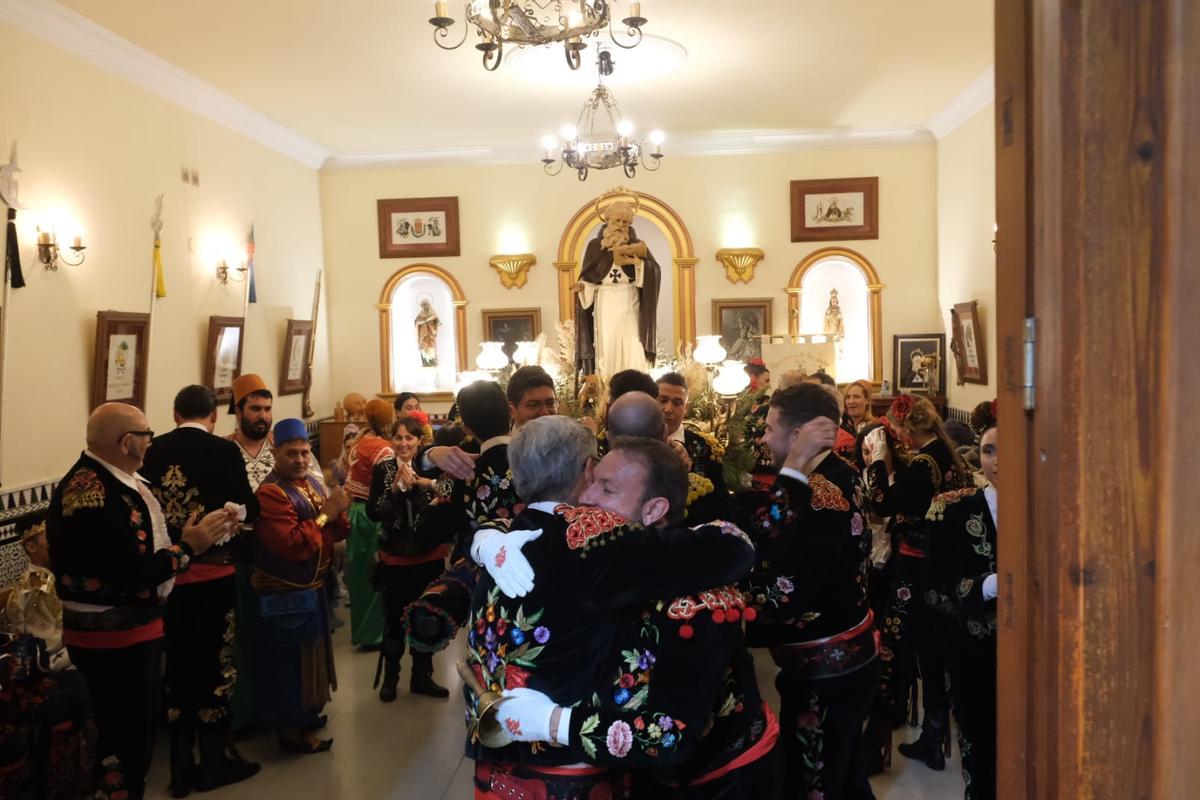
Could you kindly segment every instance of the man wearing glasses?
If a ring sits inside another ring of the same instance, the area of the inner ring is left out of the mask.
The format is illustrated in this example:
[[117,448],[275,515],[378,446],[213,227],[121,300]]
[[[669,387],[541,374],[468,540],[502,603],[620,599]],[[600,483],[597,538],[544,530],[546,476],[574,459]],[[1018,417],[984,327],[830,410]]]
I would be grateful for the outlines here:
[[216,510],[203,517],[193,513],[182,527],[179,544],[171,543],[162,509],[138,472],[154,435],[142,411],[130,405],[109,402],[95,409],[87,422],[87,448],[54,489],[47,520],[49,551],[64,611],[63,634],[71,659],[88,681],[99,736],[97,754],[100,789],[111,795],[125,790],[130,798],[141,798],[152,755],[161,681],[158,667],[163,645],[163,606],[177,575],[187,570],[190,560],[237,527],[236,511]]

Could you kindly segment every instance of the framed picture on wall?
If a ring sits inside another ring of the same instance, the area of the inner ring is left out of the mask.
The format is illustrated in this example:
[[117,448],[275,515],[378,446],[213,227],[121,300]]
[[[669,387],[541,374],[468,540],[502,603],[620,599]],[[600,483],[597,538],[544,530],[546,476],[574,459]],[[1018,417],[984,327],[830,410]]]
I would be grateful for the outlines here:
[[533,341],[541,332],[541,308],[521,308],[515,309],[482,310],[484,336],[487,341],[498,341],[504,343],[503,350],[511,359],[516,349],[516,343],[522,341]]
[[306,383],[308,363],[308,355],[312,334],[312,321],[289,319],[287,323],[283,352],[279,385],[279,396],[301,393]]
[[760,336],[772,334],[772,298],[712,300],[713,331],[721,336],[721,344],[727,352],[727,358],[745,362],[752,358],[760,358],[762,354],[762,341]]
[[791,242],[872,239],[879,239],[878,198],[878,177],[811,180],[795,180],[790,182]]
[[945,396],[945,334],[910,334],[894,336],[893,365],[893,386],[896,394],[915,393],[938,397]]
[[210,316],[206,348],[205,369],[202,383],[213,390],[219,404],[227,403],[231,399],[233,382],[241,373],[244,318],[238,317]]
[[951,312],[952,324],[952,333],[951,348],[956,362],[958,383],[988,383],[986,356],[986,343],[979,314],[977,301],[954,304]]
[[429,197],[424,198],[384,199],[377,200],[379,251],[381,258],[460,256],[458,197]]
[[124,402],[145,410],[148,363],[150,315],[146,313],[100,311],[97,315],[97,327],[95,343],[93,380],[90,405],[93,409],[106,402]]

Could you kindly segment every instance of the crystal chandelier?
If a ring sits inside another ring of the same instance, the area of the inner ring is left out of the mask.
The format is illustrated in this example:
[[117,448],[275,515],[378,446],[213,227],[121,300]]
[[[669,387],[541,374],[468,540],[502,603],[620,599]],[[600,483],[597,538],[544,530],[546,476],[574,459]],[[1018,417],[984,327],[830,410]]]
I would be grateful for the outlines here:
[[621,166],[627,177],[634,178],[639,163],[646,171],[657,171],[664,156],[660,147],[665,137],[661,130],[652,130],[646,140],[634,141],[634,125],[622,116],[615,97],[603,82],[604,77],[612,74],[613,63],[610,51],[601,50],[598,57],[600,78],[596,88],[585,102],[575,125],[564,125],[558,138],[548,135],[542,141],[544,152],[542,162],[547,175],[558,175],[565,166],[576,170],[579,181],[585,181],[590,169],[606,169]]
[[448,45],[449,28],[456,22],[449,14],[446,0],[436,0],[434,17],[428,21],[435,28],[434,41],[441,49],[451,50],[459,48],[465,41],[472,25],[482,41],[474,46],[483,54],[483,66],[491,72],[499,68],[505,43],[520,47],[546,45],[562,41],[566,58],[571,69],[578,69],[581,62],[581,53],[587,46],[583,39],[597,36],[606,26],[614,44],[625,49],[636,47],[642,40],[642,27],[647,21],[641,14],[641,3],[636,0],[630,3],[629,15],[622,19],[628,43],[622,43],[613,27],[612,14],[614,0],[467,0],[464,13],[467,24],[459,42]]

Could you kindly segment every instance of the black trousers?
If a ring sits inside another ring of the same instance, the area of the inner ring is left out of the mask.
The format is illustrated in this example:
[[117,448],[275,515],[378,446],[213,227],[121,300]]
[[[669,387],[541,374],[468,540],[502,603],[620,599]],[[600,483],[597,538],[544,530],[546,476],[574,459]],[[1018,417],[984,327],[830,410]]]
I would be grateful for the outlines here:
[[166,660],[167,718],[171,724],[191,728],[200,725],[228,728],[230,723],[230,705],[237,672],[234,663],[236,580],[234,575],[209,581],[176,585],[169,598],[164,613]]
[[822,797],[826,800],[873,800],[874,796],[859,757],[863,726],[870,710],[879,671],[879,663],[878,659],[849,674],[821,679],[804,679],[782,670],[775,683],[781,698],[780,719],[780,737],[785,766],[785,796],[789,798]]
[[919,665],[922,682],[923,727],[928,728],[931,723],[945,728],[949,709],[949,700],[946,688],[946,648],[953,623],[946,617],[933,611],[924,600],[923,558],[909,556],[901,553],[896,555],[896,573],[881,626],[881,672],[872,714],[885,720],[893,727],[901,724],[905,716],[906,701]]
[[[164,640],[156,639],[125,648],[98,649],[67,646],[71,660],[87,680],[98,735],[97,756],[101,788],[111,792],[123,787],[134,800],[144,795],[146,775],[152,760],[162,681],[160,667]],[[119,776],[121,787],[113,787],[113,780]]]
[[[399,674],[400,662],[405,650],[404,610],[409,604],[418,599],[426,587],[441,575],[444,568],[443,560],[435,560],[424,563],[400,566],[391,566],[380,563],[377,568],[376,583],[383,599],[385,622],[382,647],[385,673],[390,676]],[[412,655],[413,673],[432,674],[432,654],[413,651]]]
[[962,636],[956,638],[948,663],[950,678],[950,691],[959,732],[959,742],[962,755],[962,768],[965,784],[965,800],[995,800],[996,791],[996,640],[994,635],[985,640],[966,642]]

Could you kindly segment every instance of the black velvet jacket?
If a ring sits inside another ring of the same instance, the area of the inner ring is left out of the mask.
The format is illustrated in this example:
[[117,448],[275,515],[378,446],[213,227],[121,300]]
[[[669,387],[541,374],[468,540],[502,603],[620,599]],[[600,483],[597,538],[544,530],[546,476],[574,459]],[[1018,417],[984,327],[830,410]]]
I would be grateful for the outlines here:
[[891,517],[893,536],[897,543],[917,551],[924,551],[929,527],[925,517],[933,498],[938,494],[970,486],[971,477],[960,473],[948,448],[940,438],[935,438],[920,449],[907,465],[898,466],[895,471],[895,480],[889,485],[886,467],[882,461],[875,461],[867,470],[868,492],[872,511],[879,517]]
[[932,502],[927,515],[930,525],[925,564],[926,601],[937,611],[956,619],[955,641],[964,648],[978,647],[987,639],[993,647],[996,633],[996,598],[984,600],[982,593],[984,578],[996,572],[997,554],[997,529],[982,489],[968,488],[938,495]]
[[430,544],[420,541],[416,534],[416,522],[420,514],[432,497],[432,491],[415,486],[406,491],[392,489],[399,465],[395,458],[382,460],[373,468],[370,494],[366,507],[368,518],[380,523],[380,550],[391,555],[410,557],[424,554],[438,547],[438,543]]
[[416,541],[427,549],[446,543],[453,543],[452,561],[467,553],[474,532],[487,521],[512,519],[524,505],[517,495],[507,457],[508,444],[494,444],[481,453],[475,464],[475,475],[469,480],[455,480],[451,483],[444,483],[432,500],[420,513],[416,522]]

